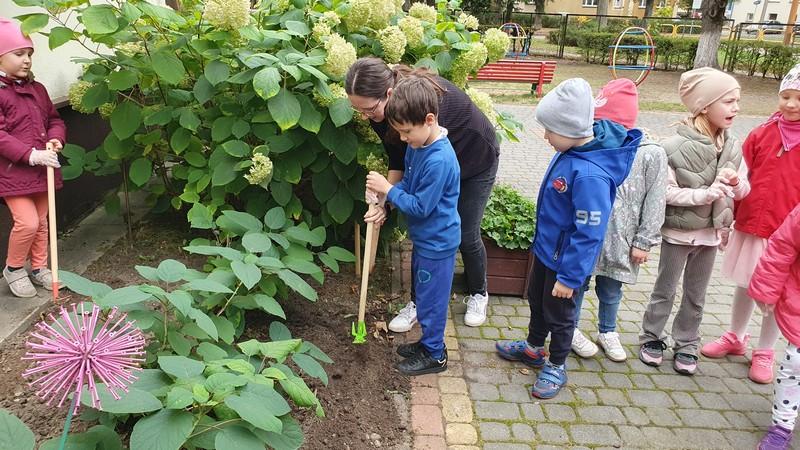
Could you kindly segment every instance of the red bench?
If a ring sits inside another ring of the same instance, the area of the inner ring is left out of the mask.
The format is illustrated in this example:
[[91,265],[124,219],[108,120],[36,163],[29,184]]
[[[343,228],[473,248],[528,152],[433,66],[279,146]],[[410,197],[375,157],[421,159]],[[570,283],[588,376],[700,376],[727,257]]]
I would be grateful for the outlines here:
[[522,82],[531,83],[531,93],[538,96],[542,96],[542,89],[544,84],[552,83],[557,63],[556,61],[539,61],[515,59],[503,59],[496,62],[487,64],[478,71],[477,75],[470,78],[475,80],[486,81],[513,82]]

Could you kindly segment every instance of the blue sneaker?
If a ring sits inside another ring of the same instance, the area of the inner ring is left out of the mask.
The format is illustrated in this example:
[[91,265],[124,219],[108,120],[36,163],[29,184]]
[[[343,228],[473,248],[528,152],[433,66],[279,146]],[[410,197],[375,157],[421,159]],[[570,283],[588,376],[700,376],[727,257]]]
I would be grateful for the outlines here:
[[549,399],[554,397],[559,393],[561,388],[567,383],[567,377],[565,367],[556,367],[549,363],[544,366],[531,390],[531,395],[541,399]]
[[520,361],[527,365],[534,367],[541,367],[545,364],[547,353],[542,349],[535,351],[530,348],[524,339],[519,341],[500,341],[496,342],[495,347],[498,354],[504,359],[512,361]]

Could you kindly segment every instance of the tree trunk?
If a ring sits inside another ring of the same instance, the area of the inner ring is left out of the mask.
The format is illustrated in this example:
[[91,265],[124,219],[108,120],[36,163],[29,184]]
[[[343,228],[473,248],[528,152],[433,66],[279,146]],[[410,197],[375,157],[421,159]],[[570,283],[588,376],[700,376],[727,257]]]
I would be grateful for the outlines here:
[[534,22],[533,26],[534,30],[540,30],[542,27],[542,16],[545,12],[545,4],[546,0],[535,0],[535,12],[537,13],[534,17]]
[[703,0],[701,5],[702,23],[702,33],[699,39],[698,47],[694,62],[694,68],[707,67],[719,68],[718,57],[718,49],[720,44],[721,34],[725,18],[724,14],[727,4],[727,0]]
[[597,5],[597,10],[596,14],[599,16],[598,19],[600,28],[604,28],[607,27],[608,21],[608,8],[609,0],[598,0]]
[[646,0],[645,7],[644,17],[649,17],[653,16],[654,12],[655,0]]
[[513,22],[512,17],[513,9],[514,11],[515,1],[513,0],[509,0],[506,2],[505,17],[505,21],[508,22]]

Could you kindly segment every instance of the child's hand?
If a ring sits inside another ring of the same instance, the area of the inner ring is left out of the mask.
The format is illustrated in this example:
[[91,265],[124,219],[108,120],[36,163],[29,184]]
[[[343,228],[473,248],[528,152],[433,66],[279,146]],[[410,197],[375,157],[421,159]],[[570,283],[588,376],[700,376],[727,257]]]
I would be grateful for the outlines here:
[[61,168],[58,157],[56,152],[51,150],[39,150],[33,149],[29,157],[29,164],[32,166],[40,165],[41,166],[46,166],[56,168]]
[[630,258],[632,263],[638,265],[645,263],[648,259],[649,252],[635,247],[631,247]]
[[729,186],[736,186],[739,182],[739,178],[738,174],[735,170],[728,168],[723,168],[717,176],[717,180],[720,181]]
[[386,195],[392,186],[387,180],[384,176],[377,172],[371,171],[367,176],[366,183],[366,187],[370,190],[375,192],[379,194]]
[[556,280],[552,291],[552,295],[557,298],[561,298],[568,299],[572,297],[573,293],[573,289],[568,287],[564,285],[560,282]]
[[387,217],[386,213],[386,209],[382,206],[370,206],[370,207],[364,217],[364,221],[367,223],[374,222],[377,226],[381,226],[385,221]]
[[57,139],[50,139],[46,144],[46,149],[49,150],[58,152],[59,151],[63,148],[62,143]]
[[720,244],[718,245],[718,249],[723,252],[727,248],[729,241],[730,232],[730,228],[722,228],[718,230],[718,235],[720,239]]

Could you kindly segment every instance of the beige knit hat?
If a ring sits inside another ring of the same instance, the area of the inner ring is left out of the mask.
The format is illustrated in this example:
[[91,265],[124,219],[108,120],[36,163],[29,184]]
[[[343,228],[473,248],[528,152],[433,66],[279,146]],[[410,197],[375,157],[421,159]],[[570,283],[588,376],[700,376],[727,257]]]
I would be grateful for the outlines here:
[[693,117],[695,117],[701,113],[703,109],[721,98],[733,90],[741,88],[739,84],[735,78],[728,74],[719,70],[708,67],[704,67],[685,72],[681,75],[679,83],[679,93],[682,103],[686,106]]

